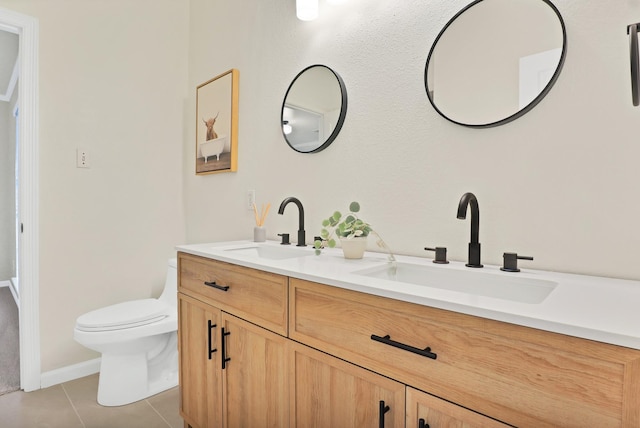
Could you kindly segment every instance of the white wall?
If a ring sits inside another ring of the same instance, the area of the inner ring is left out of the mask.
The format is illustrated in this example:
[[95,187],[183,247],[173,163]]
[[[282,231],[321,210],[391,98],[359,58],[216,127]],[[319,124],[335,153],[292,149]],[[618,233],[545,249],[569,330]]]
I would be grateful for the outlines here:
[[[631,104],[626,26],[640,18],[640,3],[602,1],[558,0],[554,2],[564,17],[568,34],[568,55],[561,76],[548,96],[528,114],[510,124],[490,129],[470,129],[452,124],[439,116],[429,104],[423,84],[424,65],[432,42],[451,16],[464,6],[468,0],[406,0],[398,3],[351,0],[338,8],[321,1],[320,19],[309,23],[295,19],[295,2],[191,0],[189,80],[190,89],[231,67],[240,69],[240,117],[238,173],[194,176],[194,129],[188,125],[184,162],[188,242],[250,238],[254,218],[244,205],[246,189],[256,189],[257,201],[277,205],[287,196],[299,196],[305,207],[308,237],[318,233],[321,219],[336,209],[345,209],[352,199],[360,200],[364,214],[397,253],[422,255],[424,245],[448,247],[451,259],[465,260],[469,235],[469,220],[456,220],[456,207],[463,192],[475,192],[480,204],[480,238],[485,263],[500,264],[505,250],[536,257],[533,262],[522,262],[524,267],[640,279],[638,256],[640,205],[638,186],[640,179],[638,134],[640,111]],[[284,143],[279,126],[280,105],[289,83],[301,69],[318,62],[334,68],[346,82],[349,104],[345,125],[334,144],[320,154],[297,154]],[[277,239],[276,232],[296,233],[297,213],[290,206],[282,217],[273,208],[266,223],[269,238]],[[195,91],[190,91],[185,123],[194,122]]]
[[[164,283],[167,259],[175,254],[174,245],[185,241],[181,165],[183,137],[182,111],[187,94],[187,3],[170,0],[140,0],[114,3],[108,0],[63,0],[49,1],[27,0],[0,0],[0,6],[38,18],[40,29],[40,252],[40,303],[42,371],[49,371],[98,356],[73,341],[74,320],[84,312],[119,301],[158,295]],[[78,146],[87,149],[91,157],[91,169],[76,169],[76,150]]]
[[[439,117],[429,104],[423,85],[424,64],[431,44],[446,21],[466,4],[466,0],[379,2],[356,0],[331,8],[321,0],[321,18],[308,24],[295,19],[295,1],[141,0],[114,3],[108,0],[0,0],[0,6],[36,17],[40,20],[40,261],[42,371],[48,371],[96,356],[73,341],[72,327],[79,313],[114,302],[157,294],[175,243],[250,238],[254,215],[244,207],[246,189],[256,189],[258,202],[274,204],[266,224],[270,239],[285,231],[295,237],[297,214],[292,206],[280,217],[276,208],[286,196],[297,196],[304,202],[309,240],[317,232],[322,218],[357,198],[365,214],[397,253],[422,254],[424,245],[448,246],[451,259],[465,259],[470,223],[454,218],[459,197],[472,190],[480,201],[483,262],[498,264],[505,250],[536,257],[522,266],[640,279],[636,257],[640,231],[636,224],[640,211],[637,131],[640,109],[631,107],[626,25],[639,20],[640,4],[613,4],[609,1],[555,0],[567,23],[569,51],[563,72],[550,94],[526,116],[498,128],[479,130],[456,126]],[[287,86],[301,69],[319,62],[336,69],[347,85],[349,104],[345,126],[334,144],[321,153],[304,156],[289,149],[280,132],[280,108]],[[231,68],[240,69],[239,172],[195,176],[195,86]],[[86,147],[92,158],[92,169],[75,169],[75,148]]]

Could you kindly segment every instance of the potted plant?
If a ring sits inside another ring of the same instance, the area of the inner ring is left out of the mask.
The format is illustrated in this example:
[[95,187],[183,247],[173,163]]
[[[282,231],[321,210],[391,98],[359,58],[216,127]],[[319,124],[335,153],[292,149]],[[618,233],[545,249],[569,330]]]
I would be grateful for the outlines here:
[[376,242],[378,246],[385,249],[388,252],[390,261],[396,260],[393,255],[378,233],[374,231],[371,225],[359,217],[360,204],[355,201],[350,203],[348,213],[344,215],[339,211],[335,211],[330,217],[322,221],[322,228],[320,234],[321,240],[314,241],[314,247],[318,252],[325,244],[331,248],[336,246],[336,237],[340,240],[345,258],[350,259],[361,259],[365,251],[367,243],[367,237],[371,234],[377,237]]

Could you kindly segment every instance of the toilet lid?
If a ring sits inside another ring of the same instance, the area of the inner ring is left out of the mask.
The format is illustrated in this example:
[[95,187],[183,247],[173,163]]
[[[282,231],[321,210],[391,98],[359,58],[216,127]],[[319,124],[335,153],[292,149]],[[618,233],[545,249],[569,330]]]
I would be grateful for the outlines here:
[[89,312],[80,316],[77,320],[76,326],[79,330],[90,331],[101,331],[112,330],[135,327],[144,325],[159,321],[169,316],[169,305],[157,299],[150,298],[125,302],[109,306]]

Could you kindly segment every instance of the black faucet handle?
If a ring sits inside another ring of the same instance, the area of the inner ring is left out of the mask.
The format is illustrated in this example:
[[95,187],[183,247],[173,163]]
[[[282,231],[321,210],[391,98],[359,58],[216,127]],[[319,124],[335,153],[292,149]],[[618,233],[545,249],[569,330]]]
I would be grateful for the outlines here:
[[279,237],[280,235],[282,239],[281,241],[281,245],[290,245],[289,236],[289,234],[287,233],[281,233],[283,234],[278,234]]
[[520,270],[517,265],[517,260],[534,260],[534,258],[529,256],[521,256],[516,253],[508,252],[503,253],[503,267],[499,268],[503,271],[510,272],[519,272]]
[[432,263],[443,264],[448,264],[449,262],[447,259],[447,248],[445,247],[434,247],[436,248],[425,247],[424,250],[429,251],[434,251],[435,253],[435,258]]

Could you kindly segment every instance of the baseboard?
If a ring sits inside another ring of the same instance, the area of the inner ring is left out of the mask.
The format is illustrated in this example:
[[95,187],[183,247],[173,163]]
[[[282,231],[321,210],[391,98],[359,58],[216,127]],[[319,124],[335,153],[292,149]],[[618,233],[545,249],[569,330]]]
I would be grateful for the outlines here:
[[18,297],[13,283],[11,279],[7,281],[0,281],[0,288],[7,287],[8,287],[11,292],[13,299],[17,307],[19,311],[20,307],[19,297]]
[[95,359],[75,364],[50,371],[41,373],[41,388],[45,388],[80,378],[94,374],[99,372],[100,368],[100,358]]
[[19,294],[17,288],[17,278],[13,277],[14,278],[11,278],[9,286],[15,302],[19,310],[20,310],[20,303]]

